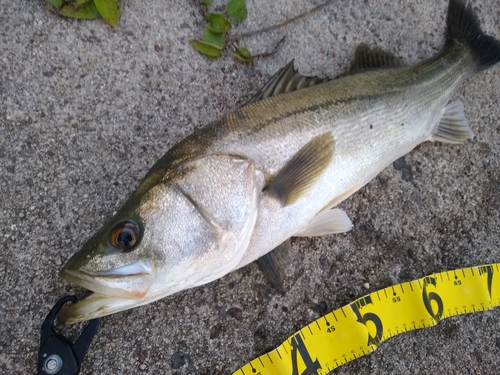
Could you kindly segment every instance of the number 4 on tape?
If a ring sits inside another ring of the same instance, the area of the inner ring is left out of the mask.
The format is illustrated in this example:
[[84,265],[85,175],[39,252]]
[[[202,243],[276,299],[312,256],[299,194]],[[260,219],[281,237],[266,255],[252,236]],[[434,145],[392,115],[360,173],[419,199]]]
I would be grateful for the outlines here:
[[[313,361],[305,345],[300,332],[292,336],[291,343],[292,350],[291,348],[292,375],[319,375],[318,371],[321,367],[318,360],[316,359]],[[299,373],[299,363],[298,356],[299,354],[305,366],[305,369]]]

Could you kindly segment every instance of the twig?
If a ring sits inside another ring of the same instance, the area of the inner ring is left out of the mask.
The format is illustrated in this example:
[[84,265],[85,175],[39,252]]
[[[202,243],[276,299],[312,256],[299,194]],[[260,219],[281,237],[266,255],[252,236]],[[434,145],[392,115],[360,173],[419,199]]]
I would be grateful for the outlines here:
[[236,35],[235,38],[244,38],[267,32],[287,26],[289,24],[309,15],[322,9],[334,1],[332,0],[327,0],[326,2],[315,7],[310,9],[309,10],[290,19],[283,22],[283,23],[275,25],[262,29],[248,32],[240,35]]
[[251,56],[254,58],[263,58],[268,57],[276,53],[286,38],[286,36],[284,36],[276,45],[270,52],[264,52]]

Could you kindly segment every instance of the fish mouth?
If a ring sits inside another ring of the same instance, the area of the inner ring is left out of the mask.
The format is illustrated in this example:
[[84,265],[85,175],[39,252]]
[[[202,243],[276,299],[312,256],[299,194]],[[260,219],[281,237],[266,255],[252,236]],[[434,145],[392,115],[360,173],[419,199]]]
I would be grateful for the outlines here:
[[65,324],[70,324],[112,314],[127,309],[147,303],[144,298],[147,294],[154,279],[154,269],[152,263],[147,259],[141,259],[130,264],[113,269],[101,271],[92,271],[77,269],[77,270],[65,267],[60,272],[60,276],[67,281],[74,284],[92,291],[93,293],[74,304],[65,306],[61,309],[58,315],[58,319]]

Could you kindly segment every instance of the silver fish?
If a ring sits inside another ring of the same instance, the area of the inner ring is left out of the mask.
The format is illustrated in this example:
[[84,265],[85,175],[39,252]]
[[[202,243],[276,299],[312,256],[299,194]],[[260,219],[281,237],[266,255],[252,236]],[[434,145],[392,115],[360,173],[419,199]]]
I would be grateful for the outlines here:
[[473,136],[464,114],[463,104],[458,101],[449,103],[450,98],[464,80],[500,61],[500,42],[483,34],[471,7],[460,0],[450,0],[447,20],[446,45],[437,56],[414,66],[404,66],[392,54],[362,45],[357,48],[350,73],[328,82],[298,74],[290,64],[277,73],[263,89],[245,106],[224,116],[188,137],[167,152],[153,167],[115,216],[70,259],[61,271],[62,278],[95,292],[76,304],[64,308],[59,315],[61,322],[70,323],[102,316],[145,304],[185,289],[208,283],[257,259],[279,288],[281,254],[288,250],[288,240],[294,236],[316,236],[347,231],[353,228],[347,214],[335,207],[367,183],[392,162],[427,140],[461,144]]

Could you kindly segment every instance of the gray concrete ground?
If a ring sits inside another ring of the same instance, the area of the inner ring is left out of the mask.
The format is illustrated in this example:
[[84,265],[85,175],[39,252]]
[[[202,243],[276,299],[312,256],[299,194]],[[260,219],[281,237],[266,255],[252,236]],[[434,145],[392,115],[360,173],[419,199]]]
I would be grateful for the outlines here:
[[[275,53],[247,66],[234,61],[228,53],[214,63],[195,52],[187,40],[201,36],[205,21],[193,1],[128,1],[117,31],[98,21],[76,21],[57,17],[42,0],[0,1],[0,304],[0,369],[3,374],[34,374],[41,322],[56,300],[67,293],[85,293],[58,278],[58,270],[71,254],[111,216],[152,165],[168,149],[191,132],[246,101],[272,73],[293,58],[302,73],[333,77],[345,71],[356,44],[363,42],[392,51],[411,64],[430,57],[442,47],[447,1],[332,1],[327,7],[280,28],[240,40],[255,54],[270,52],[285,38]],[[306,323],[366,293],[361,284],[369,282],[371,291],[439,271],[500,261],[500,106],[500,66],[467,80],[455,96],[464,102],[468,119],[477,137],[462,146],[425,143],[388,169],[342,205],[356,225],[352,232],[342,235],[293,240],[293,265],[288,272],[283,296],[270,288],[254,263],[204,287],[186,291],[152,304],[103,318],[99,332],[84,363],[81,374],[227,374],[276,346]],[[382,344],[376,352],[336,370],[335,374],[497,374],[500,361],[500,309],[448,319],[433,328],[401,335]],[[318,5],[320,1],[248,1],[248,19],[233,29],[232,36],[278,24]],[[486,32],[500,38],[500,1],[478,0],[472,2]]]

